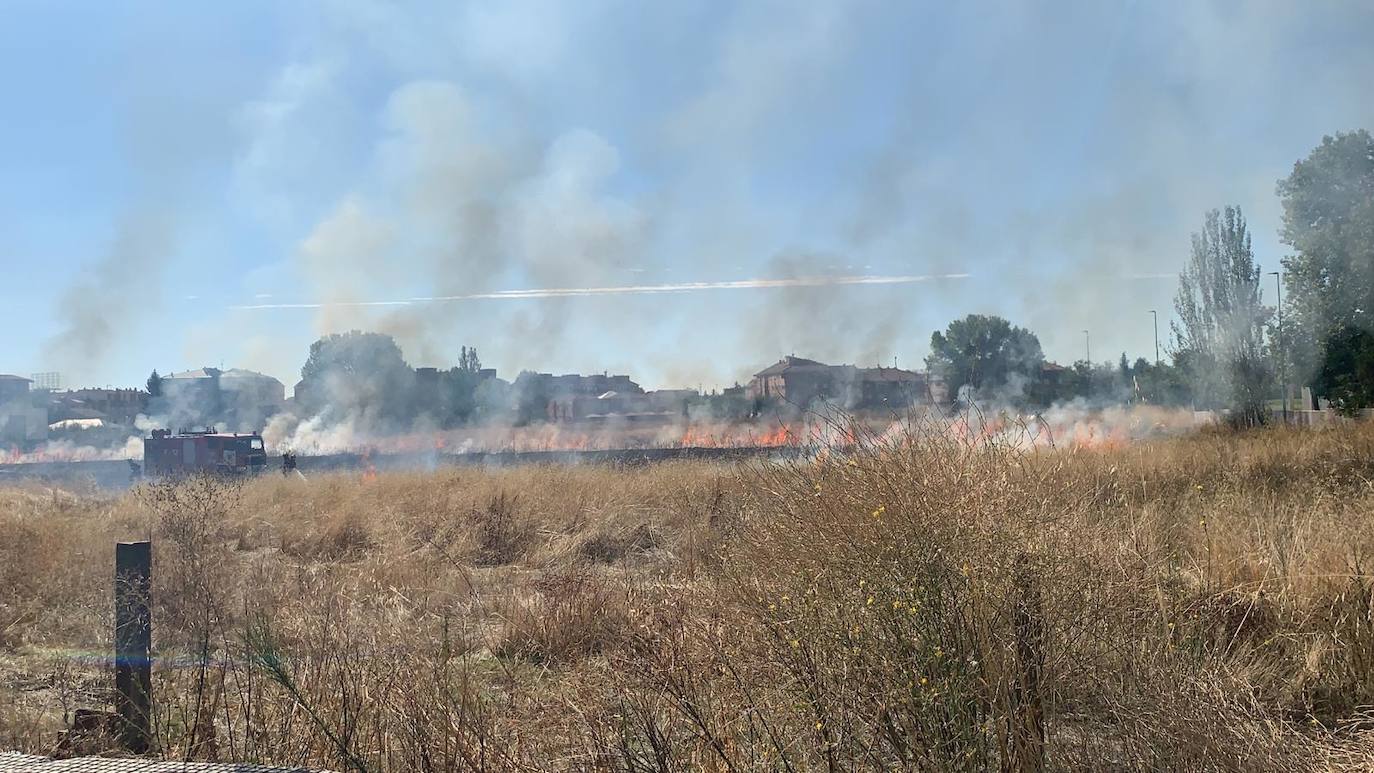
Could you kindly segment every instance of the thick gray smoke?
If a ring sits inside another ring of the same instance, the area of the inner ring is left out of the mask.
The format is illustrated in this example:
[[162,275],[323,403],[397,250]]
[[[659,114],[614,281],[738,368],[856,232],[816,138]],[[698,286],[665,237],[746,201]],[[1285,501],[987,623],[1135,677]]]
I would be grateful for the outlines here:
[[[313,314],[315,335],[355,328],[394,333],[415,365],[448,365],[462,343],[479,345],[504,374],[530,368],[565,371],[631,370],[657,387],[727,383],[789,351],[835,361],[917,365],[932,331],[969,312],[999,314],[1038,332],[1051,358],[1065,363],[1081,356],[1081,330],[1092,329],[1096,359],[1152,352],[1149,308],[1167,313],[1192,223],[1205,208],[1236,201],[1253,214],[1260,262],[1275,263],[1273,181],[1325,131],[1369,122],[1362,86],[1374,70],[1366,47],[1342,43],[1337,66],[1290,54],[1308,42],[1367,27],[1368,12],[1355,3],[1325,4],[1316,12],[1269,2],[1250,14],[1209,2],[1160,7],[1071,3],[1055,14],[1033,3],[1005,2],[995,14],[964,5],[936,11],[909,4],[755,3],[723,8],[510,2],[498,8],[432,3],[424,14],[347,0],[301,35],[311,59],[287,63],[251,110],[242,175],[272,182],[247,187],[253,208],[277,225],[292,278],[280,292],[298,301],[332,303],[480,294],[509,288],[590,287],[832,274],[975,274],[961,286],[798,288],[682,298],[563,297],[381,306],[328,305]],[[225,336],[220,348],[239,347],[240,364],[290,378],[260,345]],[[244,316],[258,337],[303,325],[304,314],[285,311]],[[1298,100],[1278,110],[1277,92]],[[292,332],[295,351],[310,340]]]
[[479,340],[519,342],[521,361],[532,367],[557,346],[570,306],[558,299],[516,307],[432,302],[388,308],[339,305],[383,298],[473,295],[511,287],[576,287],[622,283],[645,250],[646,217],[630,203],[606,191],[606,181],[619,170],[618,152],[590,130],[570,130],[543,145],[527,140],[499,136],[484,128],[461,89],[448,81],[408,83],[392,95],[386,113],[387,134],[376,149],[374,164],[384,190],[378,195],[351,193],[317,226],[301,246],[297,259],[313,298],[325,303],[315,320],[321,334],[360,326],[397,336],[417,363],[445,364],[455,356],[455,332]]
[[61,371],[71,383],[82,383],[87,379],[99,377],[105,370],[121,336],[129,334],[136,323],[141,320],[153,297],[173,248],[174,232],[172,224],[165,215],[142,212],[124,216],[106,252],[90,266],[81,270],[59,298],[56,311],[62,329],[48,342],[46,356],[49,367]]
[[[736,350],[741,354],[762,349],[835,363],[848,363],[867,367],[892,365],[902,340],[920,334],[913,317],[914,304],[904,301],[916,293],[963,280],[957,275],[935,278],[909,286],[900,283],[885,287],[858,285],[784,287],[759,296],[741,319]],[[861,270],[842,257],[790,252],[776,257],[769,264],[769,274],[781,277],[814,276]],[[915,362],[905,362],[906,367],[917,367]]]

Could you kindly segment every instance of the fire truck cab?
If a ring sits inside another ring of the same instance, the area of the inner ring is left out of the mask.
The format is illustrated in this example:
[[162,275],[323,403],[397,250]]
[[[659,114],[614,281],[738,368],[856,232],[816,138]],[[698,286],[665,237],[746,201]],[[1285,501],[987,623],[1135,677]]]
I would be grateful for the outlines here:
[[259,473],[266,467],[267,457],[263,440],[258,433],[225,433],[210,431],[180,431],[176,433],[164,429],[152,431],[152,437],[144,439],[144,473],[149,476],[178,476],[202,472],[233,475]]

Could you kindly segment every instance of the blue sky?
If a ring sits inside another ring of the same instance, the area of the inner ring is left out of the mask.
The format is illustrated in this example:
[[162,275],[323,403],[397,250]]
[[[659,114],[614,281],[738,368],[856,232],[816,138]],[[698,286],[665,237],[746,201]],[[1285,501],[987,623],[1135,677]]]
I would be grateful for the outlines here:
[[[845,362],[919,364],[933,330],[966,313],[998,313],[1037,332],[1053,359],[1081,358],[1087,328],[1096,360],[1153,353],[1149,309],[1168,310],[1192,232],[1207,208],[1237,203],[1247,212],[1265,271],[1283,256],[1274,183],[1325,134],[1374,125],[1374,6],[1360,2],[681,3],[586,2],[380,3],[91,4],[8,1],[0,29],[0,329],[0,372],[62,371],[68,384],[139,384],[148,373],[221,364],[261,370],[293,383],[312,339],[353,327],[393,333],[414,365],[449,365],[465,343],[510,377],[519,369],[631,372],[649,386],[724,385],[790,352]],[[507,291],[735,283],[745,288],[606,294]],[[825,276],[933,277],[920,281],[818,286]],[[795,280],[786,287],[752,287],[753,280]],[[461,295],[462,300],[369,304]]]

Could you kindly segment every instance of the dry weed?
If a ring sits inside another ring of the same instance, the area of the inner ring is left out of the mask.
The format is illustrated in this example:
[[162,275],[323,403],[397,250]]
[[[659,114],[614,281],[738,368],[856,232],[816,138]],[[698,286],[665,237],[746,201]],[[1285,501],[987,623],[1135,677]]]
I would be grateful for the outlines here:
[[1105,451],[1024,453],[1009,442],[957,440],[929,425],[880,439],[837,425],[861,450],[736,468],[685,462],[638,469],[541,467],[256,480],[237,487],[199,479],[116,496],[28,487],[0,491],[0,743],[45,752],[78,709],[107,702],[112,542],[153,537],[158,748],[165,756],[313,765],[356,770],[603,769],[626,770],[874,768],[945,770],[1029,769],[1042,757],[1052,769],[1255,770],[1369,769],[1374,698],[1374,529],[1374,427],[1208,434]]

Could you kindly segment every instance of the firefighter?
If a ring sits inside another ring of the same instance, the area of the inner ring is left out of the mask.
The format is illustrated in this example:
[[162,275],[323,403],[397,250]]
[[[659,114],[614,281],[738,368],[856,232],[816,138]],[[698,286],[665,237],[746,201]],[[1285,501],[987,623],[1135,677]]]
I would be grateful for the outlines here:
[[296,470],[296,455],[291,452],[284,452],[282,456],[282,464],[281,469],[283,476],[289,476],[292,472]]
[[142,476],[142,471],[140,465],[132,459],[127,460],[130,470],[130,476],[131,482],[137,482]]

